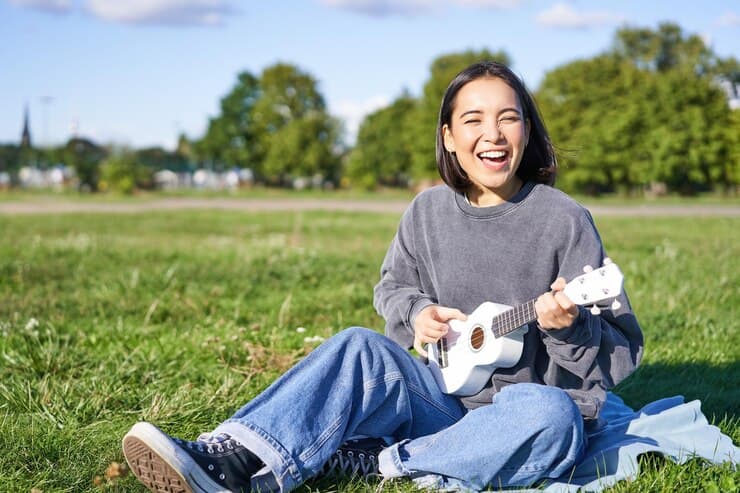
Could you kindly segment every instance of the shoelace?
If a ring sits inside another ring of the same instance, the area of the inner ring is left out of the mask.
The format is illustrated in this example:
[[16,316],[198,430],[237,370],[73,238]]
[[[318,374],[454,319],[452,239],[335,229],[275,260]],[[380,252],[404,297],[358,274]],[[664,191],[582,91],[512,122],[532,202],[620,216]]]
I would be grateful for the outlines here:
[[378,477],[378,464],[376,455],[362,452],[346,451],[338,449],[327,462],[322,470],[321,475],[344,475],[349,477],[360,476],[366,478]]
[[185,446],[191,449],[197,449],[199,452],[212,454],[215,453],[221,453],[227,450],[232,450],[241,445],[240,441],[226,434],[212,435],[209,433],[203,433],[194,441],[188,441],[175,438],[174,441],[180,445]]

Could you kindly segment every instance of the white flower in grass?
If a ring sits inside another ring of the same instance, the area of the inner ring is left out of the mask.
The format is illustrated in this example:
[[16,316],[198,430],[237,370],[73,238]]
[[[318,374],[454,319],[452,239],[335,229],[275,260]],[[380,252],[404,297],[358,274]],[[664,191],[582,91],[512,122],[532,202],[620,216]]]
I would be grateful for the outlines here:
[[305,333],[307,329],[304,327],[298,327],[295,329],[297,333]]
[[37,319],[32,317],[33,318],[30,318],[25,326],[25,330],[30,331],[38,327],[39,326],[39,322]]
[[322,342],[326,339],[325,338],[317,335],[314,336],[304,337],[304,343],[318,343]]

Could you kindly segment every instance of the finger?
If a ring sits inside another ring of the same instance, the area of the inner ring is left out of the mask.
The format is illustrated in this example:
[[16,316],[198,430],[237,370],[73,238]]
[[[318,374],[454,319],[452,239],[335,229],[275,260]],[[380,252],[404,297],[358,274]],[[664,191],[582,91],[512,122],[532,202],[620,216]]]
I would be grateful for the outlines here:
[[445,307],[438,307],[437,311],[438,319],[445,322],[451,319],[454,319],[463,321],[467,319],[467,315],[458,309]]
[[447,334],[449,330],[448,324],[441,322],[430,320],[420,327],[418,332],[427,336],[436,338],[435,340]]
[[558,324],[557,320],[560,314],[564,313],[562,309],[555,299],[552,293],[545,293],[539,297],[535,303],[535,311],[537,315],[537,321],[541,328],[551,328],[557,326]]
[[576,315],[578,311],[577,305],[570,300],[562,291],[557,291],[553,296],[559,307],[571,315]]
[[421,341],[417,338],[415,338],[413,347],[414,347],[418,354],[424,358],[428,358],[428,354],[426,350],[423,347],[423,345]]
[[567,283],[564,277],[558,277],[550,286],[553,291],[562,291],[565,287]]

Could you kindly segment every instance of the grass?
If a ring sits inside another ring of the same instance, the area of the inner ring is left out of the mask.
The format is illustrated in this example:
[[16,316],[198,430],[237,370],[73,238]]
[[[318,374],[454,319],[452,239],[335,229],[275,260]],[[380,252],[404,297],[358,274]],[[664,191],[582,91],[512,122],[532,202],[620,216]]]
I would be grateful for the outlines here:
[[[93,482],[114,461],[123,462],[119,439],[139,419],[151,420],[175,435],[189,438],[215,426],[318,344],[310,338],[326,338],[345,327],[359,325],[382,329],[382,321],[372,310],[372,291],[385,250],[395,230],[399,215],[329,212],[261,213],[192,211],[110,215],[96,214],[0,216],[0,487],[0,491],[86,492],[101,491]],[[740,278],[737,218],[595,218],[610,253],[623,269],[631,299],[646,335],[646,352],[642,367],[616,390],[634,408],[658,398],[679,394],[702,401],[705,414],[736,442],[740,442],[740,332],[737,327]],[[696,461],[681,466],[646,457],[641,475],[635,482],[618,484],[612,491],[730,491],[740,485],[740,475],[727,466],[708,467]],[[356,483],[307,485],[304,490],[369,491],[367,485]],[[101,488],[111,492],[144,492],[130,475]],[[389,491],[413,491],[411,485],[393,483]]]

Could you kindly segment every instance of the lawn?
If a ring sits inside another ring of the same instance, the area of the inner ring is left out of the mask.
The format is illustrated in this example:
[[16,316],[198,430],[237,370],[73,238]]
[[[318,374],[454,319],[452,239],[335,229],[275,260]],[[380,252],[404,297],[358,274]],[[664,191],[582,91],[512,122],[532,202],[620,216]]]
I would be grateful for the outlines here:
[[[85,214],[0,216],[0,491],[85,492],[101,491],[93,482],[113,461],[123,462],[120,439],[135,420],[150,420],[174,435],[189,439],[223,420],[319,343],[346,326],[361,325],[382,330],[382,321],[372,310],[372,288],[378,277],[379,266],[400,217],[396,214],[328,212],[259,213],[200,211],[135,214]],[[738,320],[740,277],[737,218],[660,218],[596,217],[604,242],[626,276],[626,285],[647,340],[642,368],[616,390],[628,404],[638,407],[657,398],[679,394],[702,401],[705,414],[738,444],[740,440],[740,335]],[[723,466],[705,467],[697,461],[682,466],[646,458],[639,480],[621,484],[610,491],[725,491],[740,484],[740,473]],[[130,475],[102,486],[103,492],[144,491]],[[358,483],[312,485],[307,489],[362,491],[373,489]],[[392,484],[390,490],[413,491],[409,484]]]

